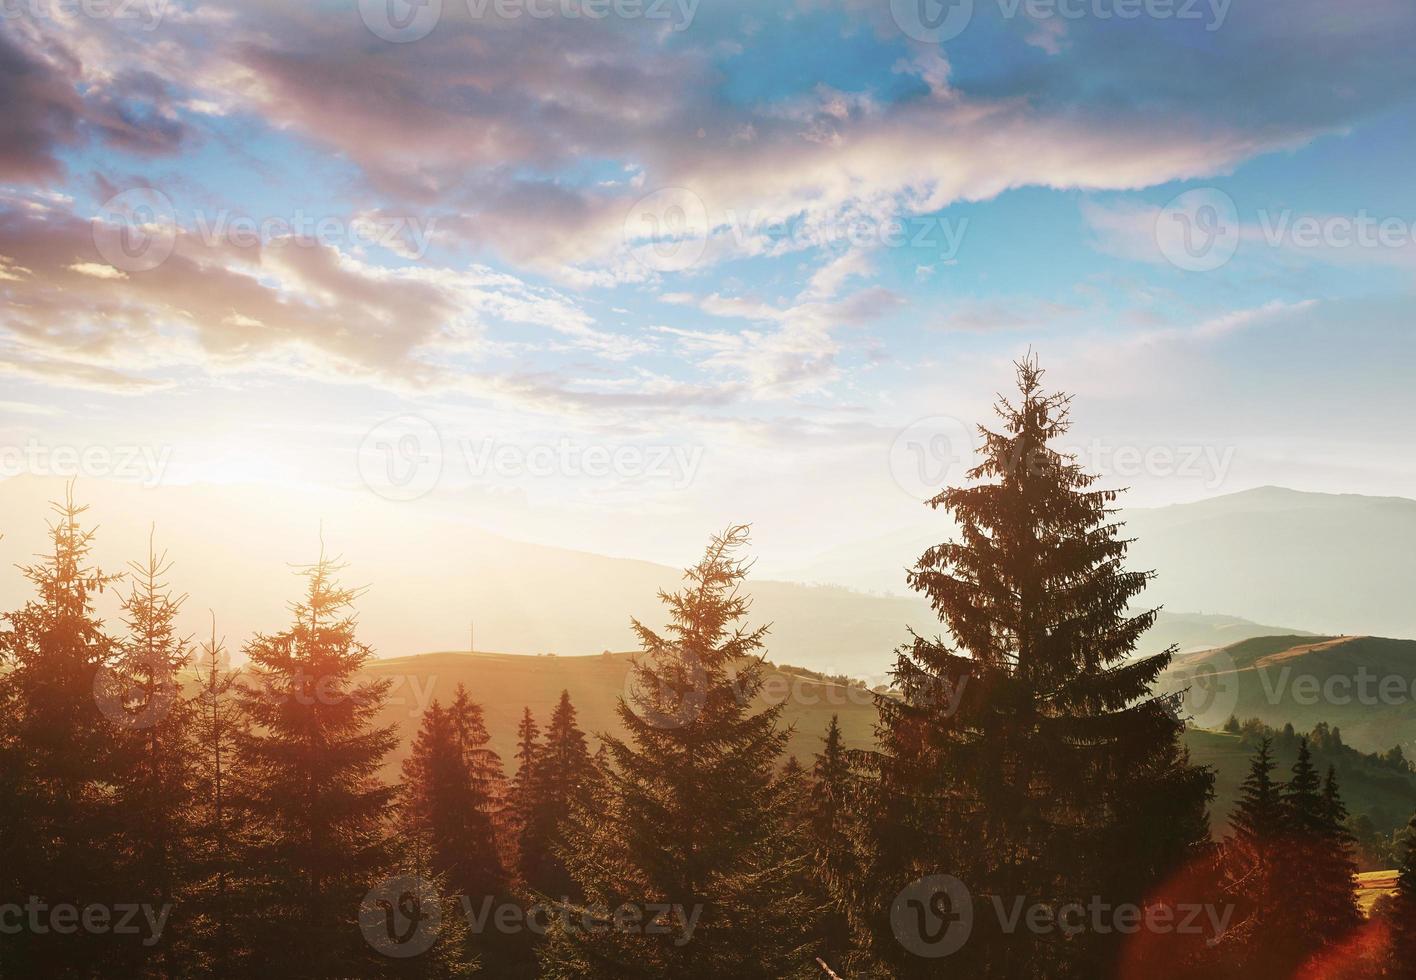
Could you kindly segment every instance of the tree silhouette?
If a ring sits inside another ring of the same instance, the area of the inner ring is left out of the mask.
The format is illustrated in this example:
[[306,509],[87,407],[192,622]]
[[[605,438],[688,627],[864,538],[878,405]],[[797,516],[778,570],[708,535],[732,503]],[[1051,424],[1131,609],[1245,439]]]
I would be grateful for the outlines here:
[[240,703],[251,728],[239,738],[239,761],[249,774],[242,801],[259,833],[250,843],[242,861],[249,870],[249,897],[261,910],[258,935],[248,939],[256,960],[250,971],[269,977],[335,977],[362,974],[375,954],[361,938],[356,920],[362,897],[389,866],[385,826],[394,792],[378,778],[383,759],[397,741],[396,728],[375,726],[373,720],[385,704],[390,681],[357,679],[373,652],[356,638],[351,608],[359,592],[339,586],[335,578],[342,566],[322,555],[317,563],[302,569],[306,596],[292,606],[294,623],[281,633],[257,636],[244,648],[251,667],[241,684]]
[[[1023,896],[1060,905],[1104,895],[1109,902],[1140,902],[1145,889],[1195,854],[1213,777],[1187,764],[1181,750],[1177,699],[1153,695],[1153,685],[1173,651],[1137,658],[1132,653],[1157,611],[1130,611],[1151,575],[1122,568],[1128,544],[1114,519],[1115,491],[1095,489],[1096,478],[1051,444],[1068,432],[1070,396],[1044,392],[1039,364],[1030,357],[1016,365],[1018,401],[999,400],[1000,432],[981,428],[982,458],[963,486],[945,488],[927,504],[950,515],[959,528],[958,539],[928,549],[908,576],[910,586],[927,596],[953,641],[916,635],[898,655],[894,673],[898,696],[880,698],[879,752],[860,758],[873,797],[866,818],[874,864],[864,869],[875,952],[902,976],[929,974],[936,966],[900,941],[901,920],[888,914],[897,895],[914,880],[940,874],[956,877],[975,895]],[[976,917],[971,938],[950,965],[983,976],[1097,975],[1118,952],[1119,937],[1092,930],[1063,941],[1061,934],[995,930],[987,914]]]
[[238,673],[228,667],[224,641],[218,640],[214,616],[209,640],[201,645],[198,661],[198,687],[190,736],[195,778],[193,802],[191,857],[194,944],[201,955],[199,961],[212,976],[232,976],[250,952],[236,946],[237,918],[249,918],[254,910],[240,907],[236,900],[241,893],[238,858],[250,844],[250,830],[245,812],[234,803],[249,791],[236,753],[241,740],[248,735],[246,721],[238,702]]
[[[633,665],[630,692],[619,700],[618,715],[629,737],[603,736],[610,760],[603,785],[591,791],[569,822],[562,857],[586,897],[584,904],[605,918],[626,904],[649,916],[649,903],[672,906],[667,930],[562,928],[553,930],[542,959],[545,977],[784,977],[810,963],[808,910],[793,886],[800,869],[791,826],[792,801],[774,775],[788,733],[779,726],[780,704],[752,714],[749,701],[763,685],[759,654],[767,628],[744,629],[749,600],[739,589],[750,566],[736,556],[749,540],[747,527],[736,526],[713,538],[701,562],[686,571],[683,589],[659,595],[669,612],[669,628],[662,634],[634,620],[643,651]],[[683,916],[697,916],[691,942],[684,942]]]
[[[193,650],[189,639],[178,634],[175,620],[186,596],[175,596],[163,580],[172,566],[156,552],[150,540],[146,561],[129,563],[130,591],[121,604],[127,633],[113,671],[114,692],[121,700],[122,711],[109,711],[127,759],[119,780],[117,803],[129,845],[125,876],[143,895],[151,895],[160,906],[171,904],[178,890],[192,878],[190,841],[194,782],[188,739],[196,710],[182,686],[183,674],[191,664]],[[174,949],[186,946],[181,935],[184,919],[180,916],[172,921],[157,952],[159,976],[172,974]]]
[[[94,600],[121,576],[107,574],[88,563],[94,532],[81,524],[86,507],[76,504],[71,484],[63,501],[52,504],[48,551],[20,569],[37,593],[21,609],[6,615],[8,626],[0,635],[0,707],[5,712],[0,727],[0,770],[8,787],[0,811],[0,904],[25,903],[31,895],[50,903],[112,903],[118,890],[124,841],[116,806],[116,784],[125,766],[121,745],[105,712],[123,712],[112,678],[120,650],[95,613]],[[23,930],[0,941],[0,974],[65,977],[101,959],[120,973],[139,951],[84,933],[61,935]]]
[[588,776],[591,762],[585,736],[576,723],[576,713],[568,691],[563,691],[547,727],[545,741],[537,755],[530,785],[531,805],[520,835],[520,867],[526,886],[531,892],[557,900],[580,899],[584,897],[559,856],[563,824],[568,808]]

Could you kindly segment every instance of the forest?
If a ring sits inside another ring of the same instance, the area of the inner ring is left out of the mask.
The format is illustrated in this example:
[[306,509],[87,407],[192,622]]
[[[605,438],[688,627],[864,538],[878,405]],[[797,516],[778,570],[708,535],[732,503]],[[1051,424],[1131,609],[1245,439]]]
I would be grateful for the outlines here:
[[[1117,495],[1054,446],[1069,426],[1070,397],[1046,389],[1037,361],[1024,359],[968,480],[929,499],[961,532],[918,557],[908,579],[939,615],[939,635],[909,634],[895,654],[892,686],[876,693],[875,746],[848,750],[833,722],[807,765],[786,754],[782,707],[756,705],[771,633],[751,615],[749,527],[737,524],[713,536],[676,591],[659,594],[668,627],[633,624],[641,647],[618,710],[624,733],[583,732],[568,693],[545,718],[524,710],[514,760],[492,751],[477,690],[461,689],[430,704],[408,733],[376,723],[389,685],[360,675],[376,653],[360,640],[349,570],[326,553],[304,569],[288,622],[245,641],[237,667],[218,626],[197,641],[179,633],[177,571],[156,545],[121,573],[93,567],[93,530],[74,494],[54,505],[49,551],[22,568],[34,595],[0,624],[0,978],[185,977],[866,978],[1416,977],[1416,819],[1399,845],[1397,893],[1365,916],[1355,900],[1358,849],[1335,774],[1312,758],[1342,745],[1325,727],[1314,738],[1248,726],[1253,760],[1225,837],[1211,834],[1213,774],[1185,754],[1182,700],[1155,688],[1174,651],[1140,658],[1134,649],[1157,615],[1142,600],[1151,573],[1128,569]],[[404,738],[413,746],[396,785],[383,779],[384,760]],[[122,596],[122,622],[102,622],[94,602],[112,589]],[[1296,743],[1296,762],[1279,770],[1273,740]]]

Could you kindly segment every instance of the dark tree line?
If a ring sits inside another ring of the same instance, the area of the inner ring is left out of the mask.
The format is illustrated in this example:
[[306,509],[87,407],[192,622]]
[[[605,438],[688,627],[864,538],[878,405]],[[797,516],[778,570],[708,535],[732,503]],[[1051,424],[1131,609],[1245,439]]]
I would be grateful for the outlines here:
[[[894,687],[880,694],[874,747],[850,751],[834,718],[810,767],[786,757],[782,706],[761,704],[767,627],[751,624],[745,526],[716,535],[676,592],[661,594],[667,628],[633,623],[642,648],[617,711],[621,727],[592,749],[567,692],[545,719],[522,713],[512,775],[491,745],[482,707],[464,687],[423,711],[397,786],[381,777],[401,733],[379,723],[389,687],[364,671],[374,653],[358,640],[353,611],[359,593],[340,584],[340,564],[324,557],[302,571],[305,588],[285,627],[244,644],[248,666],[232,671],[216,633],[199,645],[178,634],[166,560],[154,550],[122,583],[123,636],[111,637],[95,613],[94,596],[120,583],[92,565],[81,506],[58,504],[48,553],[23,570],[36,594],[0,629],[0,980],[36,977],[641,977],[1292,977],[1364,940],[1375,955],[1349,958],[1347,976],[1412,976],[1416,957],[1416,824],[1405,846],[1397,895],[1367,924],[1354,901],[1354,842],[1333,771],[1319,773],[1304,742],[1289,778],[1278,782],[1267,743],[1260,745],[1226,841],[1210,839],[1213,774],[1186,758],[1178,698],[1154,692],[1172,652],[1139,658],[1133,651],[1157,613],[1136,605],[1150,575],[1128,570],[1114,495],[1054,446],[1068,428],[1069,398],[1044,391],[1033,360],[1019,364],[1017,401],[999,401],[999,431],[984,429],[983,463],[928,503],[953,518],[959,536],[924,553],[908,577],[940,615],[941,635],[915,635],[897,652]],[[37,904],[86,908],[142,904],[162,917],[138,935],[86,928],[7,928]],[[1172,927],[1186,909],[1206,912],[1192,932]],[[1135,910],[1146,928],[1115,928],[1123,909]]]

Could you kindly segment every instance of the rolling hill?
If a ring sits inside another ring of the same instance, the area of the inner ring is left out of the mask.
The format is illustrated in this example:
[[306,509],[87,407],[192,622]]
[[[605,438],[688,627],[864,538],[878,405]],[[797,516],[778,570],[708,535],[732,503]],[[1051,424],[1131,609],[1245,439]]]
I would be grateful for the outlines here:
[[[368,668],[369,675],[393,680],[392,700],[379,721],[400,726],[405,739],[386,766],[386,778],[396,779],[421,710],[433,697],[449,701],[460,683],[483,705],[493,745],[509,768],[513,765],[516,724],[525,705],[544,723],[562,689],[570,690],[582,728],[591,734],[622,731],[614,706],[626,689],[630,654],[619,653],[577,657],[498,654],[437,653],[376,661]],[[809,767],[832,715],[838,715],[847,747],[861,749],[872,747],[876,710],[866,688],[848,686],[788,667],[772,667],[768,675],[767,698],[786,701],[782,720],[794,728],[787,751]],[[1416,775],[1403,775],[1364,758],[1352,748],[1319,749],[1315,757],[1321,766],[1334,765],[1353,816],[1368,815],[1380,833],[1388,834],[1404,824],[1416,806]],[[1252,739],[1236,734],[1191,729],[1183,737],[1195,763],[1214,767],[1217,778],[1212,824],[1217,835],[1223,833],[1253,752]],[[1277,752],[1281,777],[1292,763],[1297,749],[1280,739]]]
[[1218,728],[1232,713],[1242,719],[1253,717],[1277,728],[1289,722],[1302,731],[1322,722],[1340,728],[1346,742],[1365,751],[1383,751],[1399,743],[1414,757],[1416,740],[1416,641],[1368,636],[1275,636],[1249,639],[1215,650],[1181,655],[1161,682],[1166,689],[1188,688],[1187,707],[1198,727]]

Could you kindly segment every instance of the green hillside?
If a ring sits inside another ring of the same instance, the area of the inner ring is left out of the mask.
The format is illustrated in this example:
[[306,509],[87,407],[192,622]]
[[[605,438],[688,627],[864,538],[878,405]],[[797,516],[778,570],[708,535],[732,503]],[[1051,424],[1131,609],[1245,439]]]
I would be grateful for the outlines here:
[[[1183,738],[1194,762],[1212,767],[1216,771],[1215,798],[1212,808],[1212,828],[1217,837],[1229,832],[1228,819],[1240,795],[1240,788],[1262,736],[1272,736],[1277,779],[1286,779],[1297,756],[1300,733],[1309,735],[1315,765],[1323,772],[1333,765],[1350,814],[1363,828],[1364,845],[1371,852],[1390,845],[1393,834],[1404,828],[1412,813],[1416,813],[1416,774],[1399,761],[1361,752],[1342,743],[1330,727],[1322,726],[1306,734],[1287,728],[1273,730],[1249,724],[1242,733],[1189,729]],[[1389,854],[1367,862],[1373,867],[1389,866]]]
[[1340,729],[1347,743],[1365,751],[1384,751],[1397,743],[1409,749],[1416,743],[1416,641],[1367,636],[1274,636],[1246,640],[1226,647],[1179,657],[1161,683],[1169,690],[1191,687],[1199,695],[1186,702],[1198,727],[1218,728],[1231,713],[1242,719],[1256,718],[1276,728],[1288,723],[1306,731],[1323,722]]

